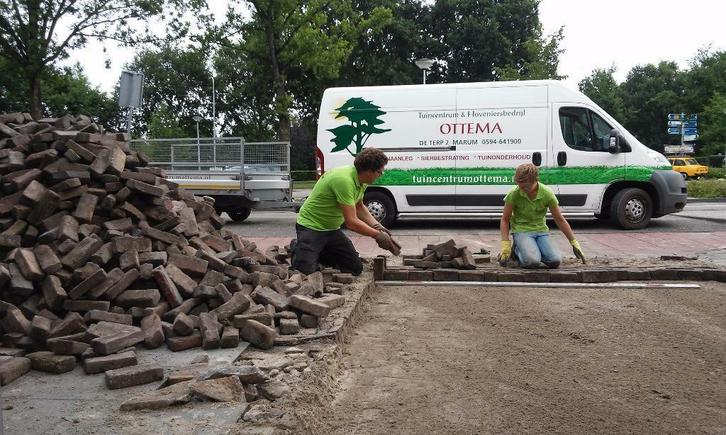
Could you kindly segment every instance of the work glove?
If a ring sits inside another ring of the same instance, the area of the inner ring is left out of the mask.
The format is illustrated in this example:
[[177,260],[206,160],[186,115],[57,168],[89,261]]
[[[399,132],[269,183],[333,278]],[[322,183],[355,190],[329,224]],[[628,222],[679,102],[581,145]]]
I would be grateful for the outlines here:
[[586,259],[579,243],[576,239],[573,239],[569,241],[573,248],[573,254],[584,264],[586,264]]
[[511,241],[507,240],[502,240],[500,243],[500,253],[498,259],[500,265],[505,266],[507,262],[511,256],[512,250],[512,245]]
[[392,233],[386,228],[381,224],[378,222],[377,222],[371,227],[379,231],[385,232],[386,233],[390,236],[392,236]]
[[388,250],[395,255],[400,255],[400,247],[391,237],[388,233],[383,231],[379,231],[379,233],[375,237],[378,246],[382,249]]

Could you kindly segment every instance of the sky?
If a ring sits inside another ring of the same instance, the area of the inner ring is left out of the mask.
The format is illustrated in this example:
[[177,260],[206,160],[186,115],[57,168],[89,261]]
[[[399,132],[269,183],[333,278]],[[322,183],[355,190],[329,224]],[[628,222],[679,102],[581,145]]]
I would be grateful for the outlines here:
[[[632,67],[666,60],[677,62],[681,68],[687,68],[689,60],[695,56],[698,50],[710,46],[712,50],[726,50],[726,29],[723,23],[726,16],[726,2],[722,0],[690,0],[686,2],[673,0],[542,0],[540,4],[540,17],[545,35],[552,34],[564,25],[564,38],[560,46],[565,51],[560,55],[559,74],[567,76],[566,83],[573,87],[597,68],[616,67],[615,79],[622,82]],[[83,49],[75,51],[66,63],[80,62],[92,84],[107,92],[111,93],[120,76],[124,64],[131,61],[134,55],[133,49],[121,48],[107,44],[107,54],[103,53],[103,44],[93,42]],[[220,6],[218,16],[224,9],[225,1],[214,0],[210,3]],[[106,57],[111,58],[111,69],[106,69],[104,63]]]

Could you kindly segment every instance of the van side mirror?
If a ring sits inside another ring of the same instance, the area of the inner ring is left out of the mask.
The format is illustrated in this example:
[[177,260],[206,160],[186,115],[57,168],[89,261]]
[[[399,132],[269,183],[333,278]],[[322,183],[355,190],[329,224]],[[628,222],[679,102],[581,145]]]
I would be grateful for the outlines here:
[[621,138],[617,130],[614,129],[610,131],[608,148],[608,152],[612,154],[616,154],[620,152],[621,147],[620,146]]

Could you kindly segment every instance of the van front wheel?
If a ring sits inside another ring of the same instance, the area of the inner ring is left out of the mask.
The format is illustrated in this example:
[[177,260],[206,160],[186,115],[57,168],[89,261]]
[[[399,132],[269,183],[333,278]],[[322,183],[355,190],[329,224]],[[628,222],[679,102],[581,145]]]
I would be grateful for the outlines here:
[[646,227],[649,223],[653,213],[653,203],[648,193],[641,189],[637,188],[627,188],[618,192],[612,200],[610,212],[611,219],[614,224],[625,229],[640,229]]
[[366,193],[363,201],[365,206],[366,206],[373,217],[384,226],[388,226],[393,223],[396,217],[395,205],[393,201],[384,193],[374,191],[372,192]]

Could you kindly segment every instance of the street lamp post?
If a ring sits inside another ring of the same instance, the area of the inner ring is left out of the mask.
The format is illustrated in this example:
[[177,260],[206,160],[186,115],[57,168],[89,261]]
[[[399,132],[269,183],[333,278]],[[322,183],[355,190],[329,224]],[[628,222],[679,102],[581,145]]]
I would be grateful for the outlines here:
[[[199,123],[203,118],[199,115],[195,115],[191,118],[195,121],[196,125],[197,147],[197,162],[200,163],[200,138],[199,127]],[[200,168],[198,165],[198,170],[200,170]]]
[[432,59],[426,58],[422,58],[415,61],[416,66],[423,71],[423,83],[425,86],[426,82],[427,72],[429,71],[432,66],[434,62]]

